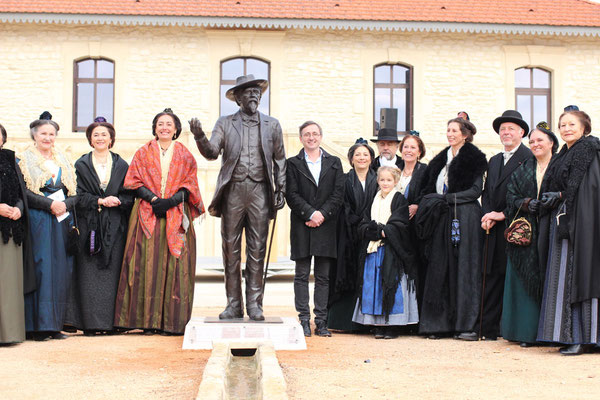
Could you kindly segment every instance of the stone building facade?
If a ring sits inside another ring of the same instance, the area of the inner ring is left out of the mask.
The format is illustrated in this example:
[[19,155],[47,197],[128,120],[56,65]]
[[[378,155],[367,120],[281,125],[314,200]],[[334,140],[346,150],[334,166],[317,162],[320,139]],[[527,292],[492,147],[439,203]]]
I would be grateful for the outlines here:
[[[268,62],[270,67],[270,114],[280,120],[286,139],[286,151],[289,157],[299,151],[298,126],[308,118],[320,122],[324,130],[323,147],[344,160],[349,146],[359,137],[373,137],[374,66],[400,63],[412,69],[412,128],[418,130],[427,146],[427,160],[446,145],[446,122],[461,110],[467,110],[478,130],[474,143],[491,156],[501,148],[491,122],[506,109],[515,108],[515,70],[521,68],[541,68],[550,73],[550,120],[554,129],[565,104],[576,104],[591,115],[592,123],[600,118],[600,44],[598,27],[574,28],[557,28],[541,26],[518,27],[478,24],[415,24],[403,29],[381,29],[347,26],[295,26],[262,27],[204,26],[197,24],[127,22],[108,16],[101,20],[28,19],[0,13],[0,76],[1,86],[0,121],[9,132],[7,147],[17,148],[30,142],[27,124],[48,109],[62,128],[56,143],[68,150],[74,160],[90,150],[83,132],[73,132],[74,82],[74,63],[79,60],[105,58],[114,61],[114,123],[118,134],[114,150],[130,161],[137,148],[152,137],[151,122],[154,115],[168,106],[184,121],[197,116],[209,132],[219,116],[221,62],[236,57],[252,57]],[[200,187],[206,203],[211,200],[220,163],[204,161],[196,149],[186,122],[180,139],[198,158]],[[198,252],[203,256],[219,256],[221,251],[219,220],[208,216],[198,231]],[[274,256],[284,260],[289,254],[289,211],[287,207],[278,218]]]

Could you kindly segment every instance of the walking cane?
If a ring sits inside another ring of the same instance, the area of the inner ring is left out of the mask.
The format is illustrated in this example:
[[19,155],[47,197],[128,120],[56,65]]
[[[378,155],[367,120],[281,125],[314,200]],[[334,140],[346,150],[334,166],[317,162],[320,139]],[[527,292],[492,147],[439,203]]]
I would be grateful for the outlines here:
[[489,240],[489,227],[486,231],[486,236],[484,248],[484,261],[483,270],[482,289],[481,298],[480,313],[479,336],[480,341],[482,337],[482,324],[484,304],[484,300],[485,286],[487,267],[488,250]]
[[277,210],[275,210],[275,213],[272,226],[271,233],[268,250],[267,253],[267,257],[264,271],[263,282],[261,297],[261,299],[264,298],[264,294],[266,282],[267,275],[269,264],[272,245],[276,223],[277,217]]

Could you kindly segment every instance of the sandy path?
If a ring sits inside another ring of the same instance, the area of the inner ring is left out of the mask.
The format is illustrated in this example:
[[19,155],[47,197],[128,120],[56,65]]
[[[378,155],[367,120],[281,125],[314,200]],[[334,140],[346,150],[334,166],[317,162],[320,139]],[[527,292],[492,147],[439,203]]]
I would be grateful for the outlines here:
[[[417,337],[403,337],[392,340],[376,340],[368,334],[337,334],[330,338],[311,337],[307,339],[308,351],[278,351],[277,355],[285,375],[290,399],[389,399],[409,398],[430,399],[600,399],[600,354],[566,357],[559,355],[556,348],[540,347],[524,349],[503,340],[495,342],[464,342],[452,339],[430,340]],[[181,351],[182,337],[147,336],[130,334],[89,338],[78,334],[62,341],[34,342],[30,341],[12,347],[0,347],[0,399],[193,399],[195,395],[210,351]],[[269,287],[274,292],[265,304],[266,315],[295,316],[290,281]],[[216,285],[210,291],[204,283],[197,301],[207,306],[194,308],[194,316],[217,315],[222,309],[222,286]]]

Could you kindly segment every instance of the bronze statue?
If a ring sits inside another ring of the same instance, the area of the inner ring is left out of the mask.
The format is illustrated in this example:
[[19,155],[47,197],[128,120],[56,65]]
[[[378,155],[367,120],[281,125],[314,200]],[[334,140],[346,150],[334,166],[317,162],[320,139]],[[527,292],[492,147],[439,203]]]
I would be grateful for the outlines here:
[[206,136],[198,119],[194,118],[189,121],[191,131],[194,135],[198,149],[207,160],[214,160],[222,154],[222,165],[218,177],[215,193],[208,210],[211,215],[222,218],[221,224],[222,244],[227,302],[227,308],[219,315],[220,319],[242,318],[244,314],[241,284],[241,244],[242,230],[245,229],[247,258],[245,271],[246,287],[246,308],[248,316],[254,320],[263,320],[262,301],[263,270],[269,222],[285,203],[286,160],[281,127],[276,119],[257,111],[260,100],[268,85],[267,80],[255,79],[253,75],[237,77],[235,86],[227,91],[226,97],[240,105],[240,110],[234,114],[221,117],[216,123],[209,141]]

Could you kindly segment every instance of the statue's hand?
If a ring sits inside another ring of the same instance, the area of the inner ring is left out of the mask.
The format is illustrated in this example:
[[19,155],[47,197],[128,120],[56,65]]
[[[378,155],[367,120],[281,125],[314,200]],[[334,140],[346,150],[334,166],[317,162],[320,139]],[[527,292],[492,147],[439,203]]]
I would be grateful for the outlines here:
[[193,118],[189,121],[190,130],[193,134],[195,139],[197,140],[201,138],[205,137],[205,133],[203,132],[201,123],[197,118]]
[[275,210],[279,210],[283,208],[285,204],[285,194],[281,191],[277,191],[275,192],[274,201],[274,206]]

